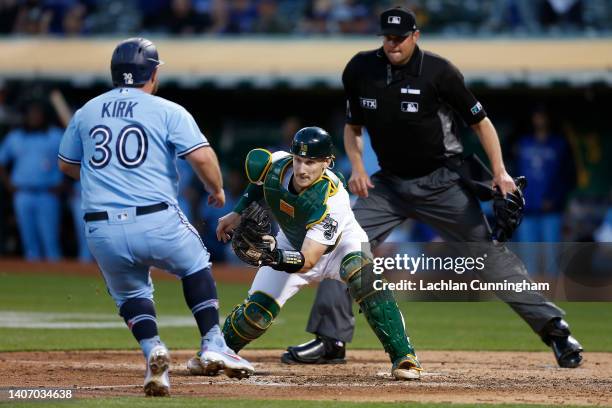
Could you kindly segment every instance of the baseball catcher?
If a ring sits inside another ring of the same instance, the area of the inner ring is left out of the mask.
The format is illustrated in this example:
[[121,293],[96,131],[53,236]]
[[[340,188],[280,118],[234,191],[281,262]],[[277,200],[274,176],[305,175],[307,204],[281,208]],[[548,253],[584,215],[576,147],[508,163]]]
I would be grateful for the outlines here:
[[[283,306],[302,286],[327,278],[344,281],[391,360],[394,378],[405,380],[419,379],[422,368],[404,328],[402,315],[390,290],[374,290],[372,283],[379,277],[373,273],[373,265],[366,234],[355,220],[342,176],[328,169],[333,160],[331,136],[319,127],[308,127],[296,132],[291,147],[291,153],[254,149],[247,155],[245,169],[250,182],[245,193],[233,211],[220,219],[217,229],[218,238],[224,241],[231,239],[234,251],[244,261],[259,268],[245,301],[234,309],[225,321],[223,332],[227,345],[237,352],[262,335],[271,325]],[[257,202],[263,198],[280,227],[279,233],[273,238],[267,213]]]

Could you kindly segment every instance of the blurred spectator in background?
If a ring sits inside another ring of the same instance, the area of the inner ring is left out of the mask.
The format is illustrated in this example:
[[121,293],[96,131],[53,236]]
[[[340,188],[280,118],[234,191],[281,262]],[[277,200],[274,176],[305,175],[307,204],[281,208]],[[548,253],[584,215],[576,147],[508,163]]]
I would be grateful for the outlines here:
[[584,24],[583,15],[583,0],[544,0],[541,4],[539,20],[542,26],[546,28],[556,28],[564,30],[567,30],[568,28],[576,30],[582,28]]
[[[521,226],[517,231],[517,239],[522,242],[556,243],[562,240],[561,231],[562,212],[569,192],[574,188],[574,164],[569,146],[565,138],[551,129],[550,118],[548,113],[544,107],[538,107],[531,115],[532,132],[522,137],[518,142],[516,153],[516,173],[527,177],[527,186],[524,192],[526,202],[525,215]],[[557,273],[557,266],[556,259],[557,253],[555,244],[544,244],[539,246],[527,245],[522,246],[528,270],[533,273],[545,271],[553,275]],[[543,262],[544,266],[538,268]]]
[[352,1],[345,1],[344,3],[337,5],[332,10],[330,16],[332,27],[328,27],[333,32],[343,34],[361,34],[363,35],[372,33],[377,28],[373,23],[374,20],[369,11],[364,5],[356,4]]
[[137,1],[107,0],[103,1],[97,0],[92,0],[94,6],[90,15],[86,16],[86,31],[91,34],[124,34],[137,33],[141,30],[144,14]]
[[484,25],[485,29],[495,32],[510,32],[532,34],[538,31],[537,11],[535,6],[535,2],[531,0],[494,0],[491,5],[488,21]]
[[9,34],[13,32],[19,9],[18,4],[18,0],[0,0],[0,34],[5,35]]
[[[50,113],[46,102],[39,100],[29,102],[25,105],[23,126],[15,129],[8,134],[0,146],[0,176],[8,191],[13,192],[13,205],[17,220],[25,258],[29,261],[45,260],[56,261],[60,259],[59,235],[60,207],[58,196],[63,178],[56,164],[62,132],[59,128],[51,125]],[[8,170],[10,166],[12,169],[9,177]]]
[[253,33],[284,34],[291,32],[294,28],[292,23],[286,18],[278,13],[278,2],[275,0],[260,0],[257,5],[258,18],[253,27]]
[[45,7],[42,0],[27,0],[20,2],[14,26],[14,33],[19,34],[27,34],[31,35],[40,34],[45,34],[49,32],[50,25],[53,18],[53,12],[50,8]]
[[[568,137],[574,157],[577,185],[567,208],[566,215],[568,230],[568,240],[575,241],[594,241],[593,234],[602,221],[610,203],[612,164],[612,140],[607,123],[603,122],[600,127],[609,131],[602,133],[595,124],[589,121],[564,124],[564,130]],[[581,107],[587,111],[595,112],[599,107],[585,104]]]
[[329,32],[328,25],[328,19],[331,15],[332,9],[332,0],[311,0],[307,5],[304,14],[304,16],[299,26],[299,31],[308,34],[324,34]]
[[164,32],[175,35],[192,35],[202,33],[210,28],[213,24],[211,16],[206,13],[197,11],[194,7],[192,0],[171,0],[167,8],[163,10],[159,18],[158,27]]
[[253,1],[249,0],[227,0],[227,24],[224,30],[224,33],[229,34],[240,34],[252,32],[258,17],[257,9]]
[[76,2],[70,7],[66,10],[62,17],[62,26],[61,24],[62,32],[67,36],[76,36],[84,33],[85,29],[85,19],[87,12],[87,7],[83,4]]
[[554,36],[566,30],[580,30],[591,34],[599,32],[605,34],[611,31],[612,2],[605,0],[393,0],[372,1],[368,0],[129,0],[0,0],[0,33],[73,35],[86,34],[126,34],[144,32],[161,32],[176,35],[197,35],[201,33],[221,33],[238,34],[261,33],[269,34],[288,33],[359,35],[374,33],[376,18],[383,10],[396,5],[402,5],[414,11],[421,26],[429,32],[450,36],[478,34],[484,35],[506,33],[522,36],[540,34],[546,29]]
[[51,19],[49,23],[48,33],[55,35],[76,35],[84,33],[84,20],[88,10],[86,4],[87,0],[42,0],[40,3],[45,11],[51,13]]

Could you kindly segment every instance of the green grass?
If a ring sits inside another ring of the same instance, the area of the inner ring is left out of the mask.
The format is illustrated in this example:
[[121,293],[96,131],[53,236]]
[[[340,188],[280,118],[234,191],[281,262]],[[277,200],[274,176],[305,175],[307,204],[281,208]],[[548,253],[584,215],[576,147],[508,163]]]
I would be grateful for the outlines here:
[[[179,408],[185,407],[214,408],[220,407],[227,408],[283,408],[289,406],[293,408],[314,408],[322,406],[331,406],[339,408],[361,408],[365,407],[378,408],[394,408],[399,407],[406,408],[410,407],[423,408],[432,407],[436,408],[449,406],[449,404],[441,403],[429,403],[425,404],[404,402],[392,403],[360,402],[320,401],[278,400],[252,400],[234,399],[214,400],[202,398],[179,398],[166,399],[134,398],[113,398],[82,400],[78,400],[79,407],[111,407],[148,408],[152,407]],[[522,408],[527,407],[534,408],[555,407],[552,405],[537,405],[499,404],[495,405],[483,404],[452,404],[453,408],[479,407],[484,408]],[[67,407],[74,406],[78,403],[73,401],[54,402],[43,402],[45,407]],[[35,407],[40,406],[42,402],[26,402],[22,403],[11,403],[11,407]],[[567,408],[572,408],[577,406],[563,405]]]
[[[411,338],[417,349],[480,350],[546,350],[546,348],[523,321],[502,302],[400,302]],[[14,273],[0,273],[0,312],[14,311],[27,312],[65,312],[116,315],[116,309],[100,278],[92,277],[37,275]],[[44,329],[0,328],[0,351],[71,349],[135,349],[137,345],[128,330],[122,327],[102,329]],[[575,303],[560,303],[566,311],[573,330],[587,351],[612,351],[612,324],[612,303]],[[249,347],[258,348],[284,348],[288,345],[300,343],[311,337],[304,330],[315,291],[311,288],[306,288],[296,295],[283,309],[277,321],[268,332]],[[155,298],[159,317],[172,315],[189,317],[190,313],[184,303],[179,280],[156,282]],[[159,328],[162,338],[172,348],[195,348],[198,344],[198,334],[195,323],[190,327]],[[248,286],[235,284],[218,284],[222,317],[245,297]],[[356,315],[357,327],[351,348],[380,348],[378,342],[361,315]],[[116,316],[116,321],[121,322],[120,316]]]

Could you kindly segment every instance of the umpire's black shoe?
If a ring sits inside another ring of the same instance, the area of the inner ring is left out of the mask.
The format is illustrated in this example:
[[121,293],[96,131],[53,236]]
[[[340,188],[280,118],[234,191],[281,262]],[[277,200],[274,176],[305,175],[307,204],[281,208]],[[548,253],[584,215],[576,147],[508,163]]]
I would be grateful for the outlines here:
[[572,336],[567,322],[560,318],[554,318],[548,322],[540,333],[543,341],[552,348],[555,357],[559,366],[565,368],[575,368],[579,366],[583,360],[581,353],[583,349],[579,342]]
[[286,364],[346,364],[345,358],[346,348],[344,342],[323,336],[318,336],[315,339],[301,345],[288,347],[286,352],[281,356],[281,361]]

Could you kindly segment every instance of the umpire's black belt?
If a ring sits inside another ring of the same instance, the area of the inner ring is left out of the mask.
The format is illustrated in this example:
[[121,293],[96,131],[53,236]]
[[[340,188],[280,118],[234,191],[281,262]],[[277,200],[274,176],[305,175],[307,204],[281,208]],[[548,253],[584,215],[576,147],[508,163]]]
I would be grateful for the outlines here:
[[[149,214],[165,210],[169,207],[167,203],[158,203],[152,205],[136,207],[136,214],[137,216]],[[92,212],[84,214],[84,219],[86,222],[97,221],[102,221],[110,219],[109,218],[108,214],[105,210],[100,212]]]

